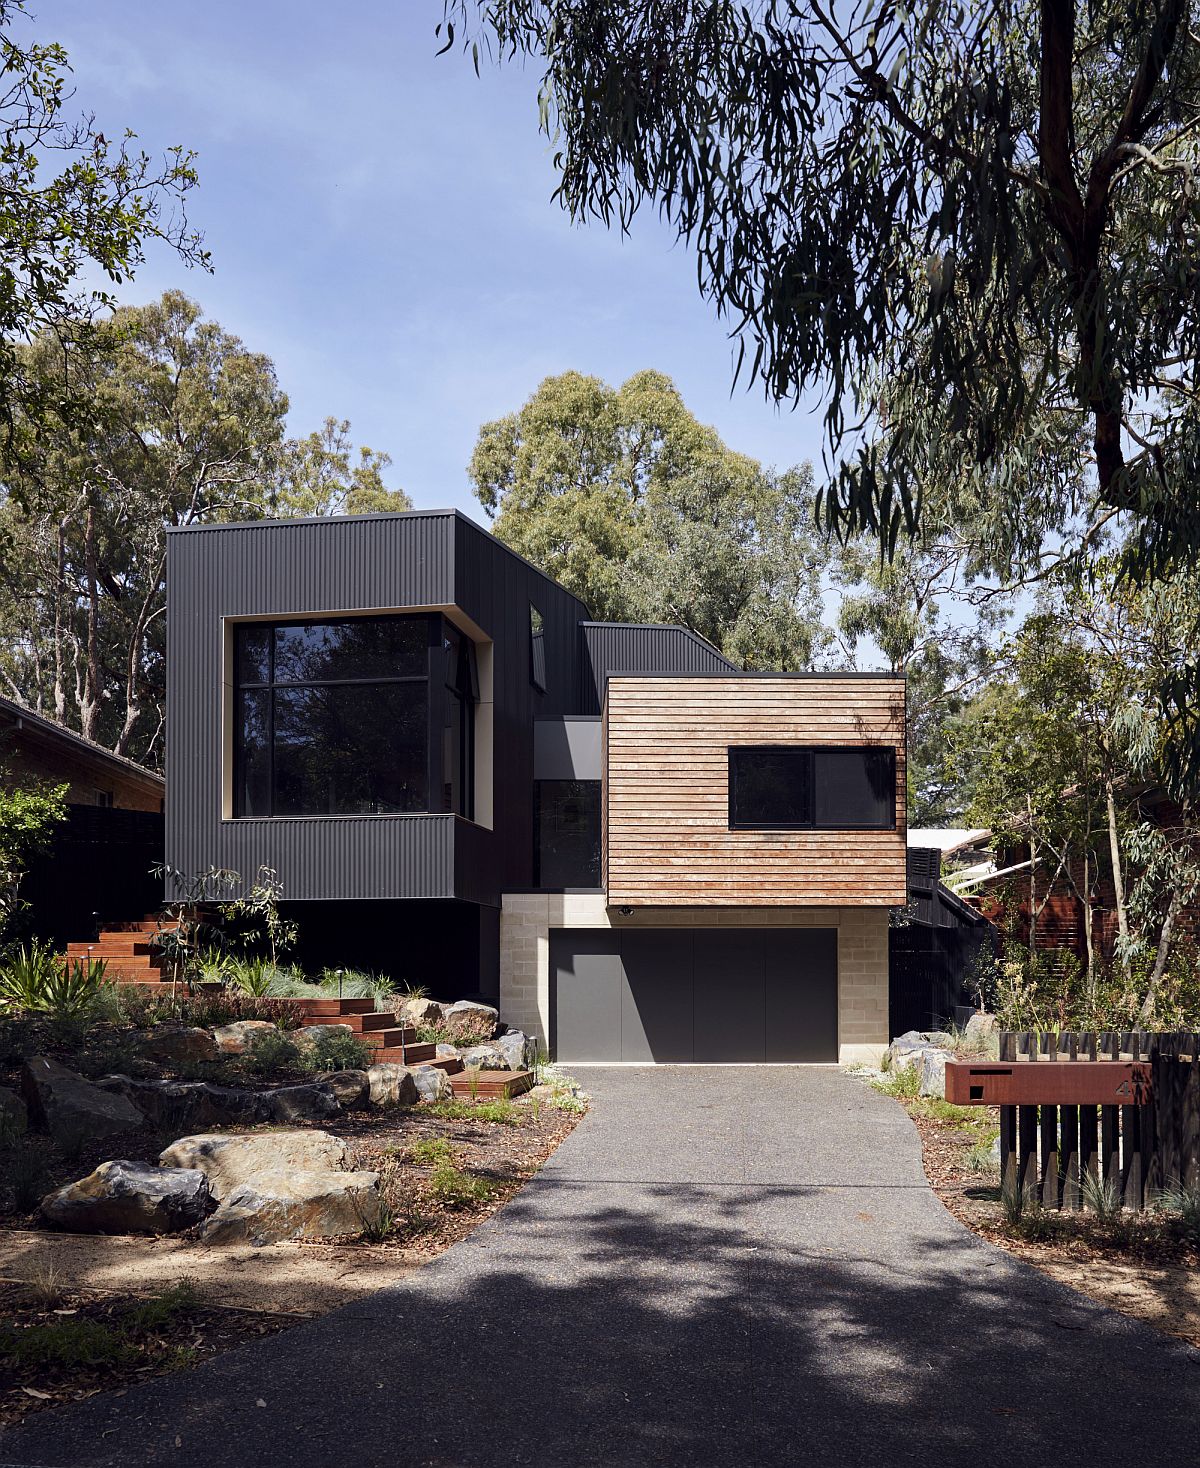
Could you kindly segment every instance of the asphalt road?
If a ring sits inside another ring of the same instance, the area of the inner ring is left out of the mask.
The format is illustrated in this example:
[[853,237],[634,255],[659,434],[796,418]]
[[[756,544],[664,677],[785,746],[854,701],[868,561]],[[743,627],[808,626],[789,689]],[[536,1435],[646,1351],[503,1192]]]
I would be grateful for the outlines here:
[[37,1417],[0,1438],[0,1465],[85,1468],[165,1462],[181,1468],[331,1468],[335,1465],[422,1465],[426,1468],[612,1465],[985,1464],[1051,1460],[1094,1465],[1188,1461],[1200,1410],[1200,1354],[1057,1286],[961,1229],[924,1184],[916,1133],[901,1109],[854,1079],[825,1068],[581,1070],[594,1110],[520,1196],[472,1237],[398,1285],[295,1330],[219,1357],[197,1370]]

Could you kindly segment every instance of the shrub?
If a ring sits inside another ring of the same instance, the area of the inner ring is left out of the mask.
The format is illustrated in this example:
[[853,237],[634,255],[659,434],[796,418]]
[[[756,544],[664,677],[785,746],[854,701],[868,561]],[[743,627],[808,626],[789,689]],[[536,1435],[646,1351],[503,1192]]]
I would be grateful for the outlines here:
[[211,1028],[243,1020],[268,1020],[282,1030],[290,1030],[299,1026],[302,1018],[296,1005],[285,998],[253,996],[230,989],[217,994],[186,997],[170,1008],[171,1012],[159,1017],[178,1019],[188,1024]]
[[902,1099],[915,1099],[920,1093],[920,1079],[919,1074],[914,1065],[905,1065],[888,1071],[883,1077],[873,1082],[874,1087],[885,1094]]
[[393,988],[391,980],[368,971],[351,968],[337,969],[326,967],[320,971],[317,981],[324,993],[332,992],[344,998],[371,998],[376,999],[389,996]]
[[228,973],[231,983],[242,992],[252,997],[259,998],[267,997],[271,991],[272,983],[276,976],[276,968],[265,960],[254,958],[229,959]]
[[1200,1244],[1200,1186],[1177,1183],[1162,1191],[1156,1200],[1156,1207],[1173,1215],[1171,1221],[1176,1232],[1192,1245]]
[[412,1162],[419,1166],[434,1167],[454,1163],[454,1155],[450,1144],[443,1139],[426,1139],[415,1142],[409,1150],[409,1156]]
[[429,1180],[429,1189],[433,1196],[445,1206],[454,1209],[485,1203],[492,1198],[496,1190],[495,1184],[486,1179],[466,1173],[450,1162],[443,1162],[435,1168]]
[[327,1072],[367,1069],[371,1063],[371,1051],[359,1036],[331,1026],[323,1027],[306,1049],[305,1060],[306,1069],[316,1072]]
[[265,1075],[301,1068],[302,1053],[295,1041],[279,1030],[261,1032],[253,1038],[250,1050],[245,1059],[246,1066],[255,1073]]

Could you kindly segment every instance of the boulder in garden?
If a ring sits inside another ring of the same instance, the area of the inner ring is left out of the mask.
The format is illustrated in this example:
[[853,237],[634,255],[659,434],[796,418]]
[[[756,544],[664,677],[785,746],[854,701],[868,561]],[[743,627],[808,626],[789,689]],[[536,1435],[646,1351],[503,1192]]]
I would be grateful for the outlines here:
[[447,1006],[443,1011],[442,1026],[451,1042],[465,1045],[481,1043],[489,1040],[495,1035],[499,1022],[498,1010],[493,1007],[473,1001],[463,1000]]
[[102,1163],[87,1177],[54,1191],[42,1200],[41,1211],[46,1220],[57,1227],[80,1233],[143,1233],[160,1234],[176,1232],[202,1222],[215,1205],[204,1172],[193,1169],[154,1166],[139,1161],[115,1160]]
[[377,1106],[411,1106],[417,1104],[419,1095],[412,1070],[406,1066],[389,1062],[381,1062],[370,1067],[367,1072],[370,1104]]
[[257,1245],[287,1240],[354,1236],[380,1224],[384,1212],[377,1173],[334,1171],[299,1172],[282,1169],[260,1173],[233,1189],[205,1225],[202,1236],[207,1244],[251,1243]]
[[33,1057],[24,1066],[22,1076],[24,1093],[33,1119],[47,1129],[56,1140],[72,1142],[115,1135],[144,1126],[146,1115],[128,1096],[112,1092],[85,1079],[54,1060],[44,1057]]
[[180,1138],[159,1154],[160,1167],[198,1170],[206,1177],[212,1196],[223,1202],[239,1187],[268,1174],[289,1172],[306,1173],[341,1171],[345,1169],[348,1156],[347,1143],[329,1133],[317,1129],[243,1134],[202,1134]]

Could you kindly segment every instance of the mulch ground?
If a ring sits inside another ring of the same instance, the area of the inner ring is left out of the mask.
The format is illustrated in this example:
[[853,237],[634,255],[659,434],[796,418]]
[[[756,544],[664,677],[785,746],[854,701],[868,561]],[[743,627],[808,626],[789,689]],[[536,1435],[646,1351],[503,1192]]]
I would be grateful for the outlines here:
[[100,1391],[117,1388],[117,1394],[148,1377],[189,1368],[227,1349],[287,1329],[303,1318],[216,1307],[194,1299],[186,1287],[143,1299],[129,1295],[116,1299],[58,1287],[45,1277],[32,1286],[0,1281],[0,1426],[12,1425],[30,1412],[82,1400]]
[[1138,1318],[1200,1348],[1200,1241],[1185,1236],[1174,1216],[1160,1211],[1124,1212],[1107,1221],[1088,1211],[1033,1210],[1019,1225],[1008,1224],[1002,1207],[998,1175],[973,1171],[966,1160],[982,1135],[998,1129],[998,1112],[988,1111],[973,1126],[931,1115],[919,1100],[904,1103],[920,1133],[926,1177],[945,1206],[962,1224],[1055,1279],[1111,1307]]
[[[311,1127],[342,1137],[351,1145],[350,1167],[379,1172],[392,1226],[383,1238],[338,1241],[337,1249],[308,1240],[281,1247],[301,1251],[308,1266],[329,1252],[331,1281],[352,1269],[356,1250],[378,1270],[381,1251],[395,1256],[397,1272],[433,1257],[460,1240],[504,1205],[539,1168],[579,1121],[578,1115],[556,1111],[538,1090],[509,1104],[511,1122],[432,1116],[426,1107],[346,1113]],[[125,1387],[149,1375],[182,1369],[248,1339],[285,1329],[307,1315],[212,1307],[208,1290],[147,1332],[123,1332],[115,1349],[101,1338],[101,1360],[25,1359],[12,1334],[70,1322],[121,1323],[135,1301],[131,1294],[105,1295],[74,1287],[51,1306],[35,1298],[46,1282],[40,1279],[34,1289],[0,1281],[0,1423],[98,1391]],[[174,1137],[144,1128],[66,1154],[39,1136],[40,1193],[83,1176],[112,1156],[152,1162]],[[427,1156],[419,1162],[411,1153],[420,1143],[444,1143],[455,1169],[486,1196],[447,1200]],[[43,1229],[35,1207],[2,1218],[11,1238],[39,1234],[48,1241],[56,1237]],[[67,1335],[96,1335],[90,1323]],[[102,1238],[88,1244],[103,1249]],[[265,1283],[263,1301],[272,1298]]]

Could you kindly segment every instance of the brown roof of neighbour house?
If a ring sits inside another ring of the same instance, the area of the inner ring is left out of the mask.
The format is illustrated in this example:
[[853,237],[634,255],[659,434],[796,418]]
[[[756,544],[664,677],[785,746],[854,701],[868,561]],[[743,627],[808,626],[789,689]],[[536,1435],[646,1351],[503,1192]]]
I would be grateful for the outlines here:
[[79,757],[85,757],[119,770],[130,778],[143,780],[161,792],[166,786],[162,775],[71,730],[51,719],[5,697],[0,697],[0,725],[16,729],[26,728],[36,737],[60,743],[64,749]]

